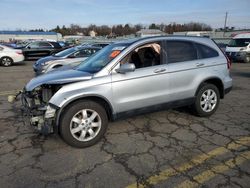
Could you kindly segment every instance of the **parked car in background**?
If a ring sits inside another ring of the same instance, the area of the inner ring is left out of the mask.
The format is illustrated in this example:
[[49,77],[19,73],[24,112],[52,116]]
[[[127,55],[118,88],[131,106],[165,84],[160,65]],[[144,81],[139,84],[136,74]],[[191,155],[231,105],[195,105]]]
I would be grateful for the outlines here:
[[22,50],[17,49],[13,49],[13,48],[2,45],[0,45],[0,64],[3,66],[10,66],[14,63],[22,62],[24,60],[24,56],[22,52]]
[[33,70],[35,71],[36,75],[44,74],[45,73],[55,69],[66,65],[76,66],[76,65],[80,64],[81,61],[83,61],[101,49],[100,47],[96,47],[86,46],[81,47],[77,46],[79,47],[72,47],[57,53],[53,55],[42,58],[36,61],[33,65]]
[[242,33],[244,34],[239,34],[237,35],[231,40],[226,48],[226,55],[233,61],[243,61],[246,63],[250,63],[250,33]]
[[107,46],[108,45],[112,44],[112,42],[94,42],[92,43],[83,43],[79,46],[90,46],[103,48]]
[[229,74],[230,70],[230,62],[215,43],[211,39],[202,37],[190,37],[171,36],[167,37],[153,37],[129,40],[112,44],[104,48],[73,69],[62,71],[56,71],[34,78],[26,85],[22,94],[24,105],[31,116],[31,124],[35,126],[41,132],[45,134],[53,133],[58,131],[65,142],[75,147],[87,147],[93,145],[101,139],[107,129],[108,121],[142,113],[157,111],[167,108],[185,106],[192,106],[197,115],[203,117],[211,116],[216,111],[219,106],[220,100],[232,89],[232,79]]
[[26,46],[22,47],[20,47],[22,50],[25,57],[25,59],[36,59],[56,53],[65,49],[57,42],[45,41],[35,41],[28,43]]
[[227,45],[228,44],[222,43],[217,43],[218,47],[225,53]]

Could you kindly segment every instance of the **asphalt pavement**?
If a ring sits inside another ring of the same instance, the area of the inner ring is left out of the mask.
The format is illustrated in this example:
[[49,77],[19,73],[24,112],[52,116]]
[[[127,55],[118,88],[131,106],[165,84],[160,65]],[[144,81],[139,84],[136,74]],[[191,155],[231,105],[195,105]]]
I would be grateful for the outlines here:
[[104,138],[97,144],[91,147],[83,149],[72,148],[64,143],[58,135],[52,135],[45,137],[37,134],[29,124],[29,120],[20,112],[20,103],[11,104],[7,103],[7,95],[18,91],[33,77],[32,62],[28,61],[11,67],[0,67],[0,187],[23,187],[27,188],[52,187],[86,187],[90,188],[143,187],[241,187],[248,188],[250,183],[250,64],[234,63],[232,67],[233,89],[221,102],[217,112],[209,118],[202,118],[192,115],[187,108],[176,109],[143,115],[111,123]]

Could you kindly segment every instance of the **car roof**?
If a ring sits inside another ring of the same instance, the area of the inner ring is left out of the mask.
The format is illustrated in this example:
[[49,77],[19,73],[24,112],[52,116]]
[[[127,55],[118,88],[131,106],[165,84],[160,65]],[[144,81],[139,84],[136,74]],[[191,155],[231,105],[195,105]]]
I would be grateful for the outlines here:
[[139,41],[143,41],[162,40],[172,39],[179,40],[189,40],[199,42],[211,41],[211,39],[207,37],[199,36],[191,36],[175,35],[167,35],[165,36],[155,36],[145,37],[130,39],[122,41],[117,42],[114,44],[118,44],[122,45],[122,44],[126,45],[130,45],[134,43],[141,42]]
[[238,34],[234,37],[232,38],[235,39],[246,38],[250,38],[250,33],[242,33]]

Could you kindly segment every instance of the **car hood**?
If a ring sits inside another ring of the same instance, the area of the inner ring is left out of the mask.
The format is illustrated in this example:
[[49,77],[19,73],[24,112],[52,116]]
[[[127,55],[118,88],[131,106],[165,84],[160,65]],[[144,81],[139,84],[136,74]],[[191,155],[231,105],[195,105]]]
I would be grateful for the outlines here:
[[37,87],[42,85],[45,84],[63,84],[77,82],[91,79],[93,75],[89,73],[72,69],[65,69],[67,70],[53,71],[48,73],[34,78],[28,82],[24,89],[27,91],[31,91]]
[[54,60],[60,60],[61,58],[62,57],[50,56],[46,56],[48,57],[41,58],[38,60],[37,61],[35,64],[37,65],[41,65],[43,63]]

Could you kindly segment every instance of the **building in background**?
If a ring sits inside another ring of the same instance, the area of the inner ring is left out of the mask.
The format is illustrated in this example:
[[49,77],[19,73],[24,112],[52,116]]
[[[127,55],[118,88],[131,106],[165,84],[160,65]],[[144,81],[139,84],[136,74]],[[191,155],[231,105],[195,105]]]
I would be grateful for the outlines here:
[[93,37],[92,38],[96,37],[97,33],[93,30],[92,29],[89,33],[89,36]]
[[35,32],[27,31],[0,31],[0,42],[8,42],[24,40],[45,40],[58,41],[62,40],[62,36],[60,33],[52,32]]
[[231,39],[238,34],[245,33],[250,33],[250,30],[248,29],[244,30],[236,30],[224,31],[220,30],[206,31],[190,31],[178,32],[174,32],[173,35],[177,35],[192,36],[200,36],[212,38],[214,40],[218,43],[221,43],[228,44]]

